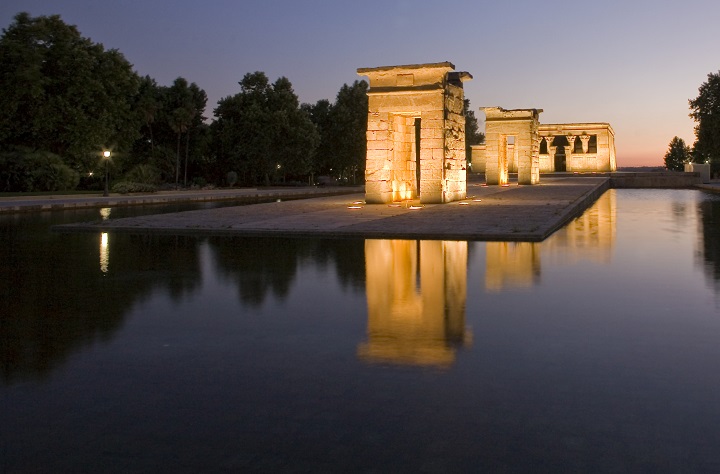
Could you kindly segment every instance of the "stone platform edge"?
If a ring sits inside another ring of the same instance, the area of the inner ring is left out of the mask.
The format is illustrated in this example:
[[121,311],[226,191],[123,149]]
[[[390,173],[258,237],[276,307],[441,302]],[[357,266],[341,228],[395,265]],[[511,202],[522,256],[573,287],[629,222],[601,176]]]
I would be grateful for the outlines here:
[[598,185],[576,200],[571,204],[559,215],[559,219],[545,230],[540,241],[544,240],[574,219],[578,217],[596,202],[604,193],[612,188],[610,179],[608,178],[599,183]]
[[605,192],[611,188],[610,180],[606,178],[567,205],[557,216],[535,232],[508,232],[502,233],[480,232],[476,230],[465,231],[435,232],[418,230],[414,231],[350,230],[340,228],[307,230],[293,229],[254,229],[202,228],[174,228],[123,226],[105,226],[100,222],[65,224],[52,227],[52,230],[65,233],[88,232],[106,232],[142,235],[216,236],[284,238],[378,239],[441,240],[466,241],[541,242],[575,218],[579,216],[588,208]]
[[124,195],[105,197],[47,197],[32,197],[25,200],[4,201],[0,200],[0,214],[98,208],[117,206],[134,206],[200,202],[212,202],[233,201],[241,203],[252,203],[275,199],[302,199],[316,197],[350,194],[358,192],[363,189],[360,185],[351,187],[300,189],[296,190],[290,189],[267,190],[245,189],[235,191],[203,192],[196,193],[192,192],[165,194],[154,194]]

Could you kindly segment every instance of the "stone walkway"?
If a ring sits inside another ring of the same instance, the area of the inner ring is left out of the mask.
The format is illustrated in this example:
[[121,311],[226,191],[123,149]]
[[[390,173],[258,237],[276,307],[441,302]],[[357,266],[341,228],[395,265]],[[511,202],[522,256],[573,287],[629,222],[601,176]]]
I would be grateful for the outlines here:
[[418,202],[406,202],[390,205],[364,205],[362,194],[334,196],[156,215],[59,226],[54,229],[66,232],[75,231],[153,233],[337,237],[463,240],[541,241],[590,206],[610,185],[607,177],[564,177],[560,178],[544,178],[540,185],[530,186],[511,185],[507,187],[489,186],[473,183],[468,184],[468,199],[461,202],[420,206]]
[[332,186],[328,187],[297,187],[275,188],[240,188],[230,189],[165,191],[149,194],[116,194],[112,193],[107,198],[99,194],[32,196],[4,197],[0,198],[0,214],[7,213],[26,212],[80,208],[105,207],[136,205],[146,205],[170,203],[220,201],[255,202],[260,200],[281,199],[296,199],[316,196],[337,195],[362,192],[363,186],[345,187]]

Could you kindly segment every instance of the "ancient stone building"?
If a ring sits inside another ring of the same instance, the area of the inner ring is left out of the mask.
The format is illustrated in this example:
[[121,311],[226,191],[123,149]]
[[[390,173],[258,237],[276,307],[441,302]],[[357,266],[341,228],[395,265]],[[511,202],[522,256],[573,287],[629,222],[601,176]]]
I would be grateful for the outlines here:
[[468,72],[455,72],[452,62],[381,67],[357,69],[358,74],[369,78],[366,172],[366,203],[384,203],[419,198],[421,203],[441,203],[464,199],[466,195],[465,121],[463,107],[463,81],[473,78]]
[[565,171],[578,172],[617,171],[615,151],[614,132],[609,123],[567,123],[565,124],[541,124],[538,130],[540,145],[540,171],[544,173]]
[[543,109],[522,109],[508,110],[498,107],[487,107],[482,109],[486,114],[485,151],[485,172],[487,184],[506,184],[508,180],[508,174],[513,166],[518,175],[518,184],[535,184],[539,182],[539,142],[538,137],[539,115]]
[[[617,169],[615,153],[614,131],[608,123],[537,124],[532,118],[535,110],[539,115],[540,109],[529,109],[507,110],[497,107],[480,108],[486,113],[486,143],[473,146],[471,160],[473,172],[486,174],[487,184],[506,184],[508,173],[518,173],[518,183],[523,184],[535,184],[536,160],[538,173],[567,172],[611,172]],[[531,137],[528,141],[528,130]]]

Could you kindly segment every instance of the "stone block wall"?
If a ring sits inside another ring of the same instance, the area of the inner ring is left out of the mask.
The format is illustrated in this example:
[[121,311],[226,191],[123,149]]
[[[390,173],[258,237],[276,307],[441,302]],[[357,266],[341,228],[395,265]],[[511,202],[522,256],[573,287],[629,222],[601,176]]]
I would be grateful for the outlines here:
[[[467,73],[453,72],[454,66],[449,62],[441,63],[358,69],[358,74],[369,77],[366,173],[366,203],[386,203],[419,197],[422,203],[442,203],[464,198],[466,194],[466,168],[462,81],[472,77]],[[416,137],[419,132],[419,151]]]
[[462,88],[452,84],[448,84],[445,93],[444,156],[445,178],[445,194],[440,202],[446,202],[464,199],[466,195],[466,184],[467,164],[465,146],[464,92]]
[[482,144],[474,145],[471,146],[471,156],[469,162],[471,163],[472,173],[485,173],[486,161],[486,146],[483,142]]

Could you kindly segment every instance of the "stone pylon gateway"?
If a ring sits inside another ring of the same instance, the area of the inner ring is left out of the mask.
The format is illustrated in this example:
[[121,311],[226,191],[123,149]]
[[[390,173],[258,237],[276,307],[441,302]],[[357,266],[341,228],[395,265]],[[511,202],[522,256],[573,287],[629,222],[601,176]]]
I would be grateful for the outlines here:
[[485,154],[486,162],[485,171],[487,184],[506,184],[508,180],[508,162],[517,162],[518,184],[538,184],[540,179],[538,130],[539,124],[539,116],[543,109],[520,109],[508,110],[498,107],[485,107],[486,123]]
[[365,182],[366,188],[365,203],[384,203],[419,198],[421,203],[441,203],[464,199],[466,195],[466,175],[464,98],[463,81],[473,78],[468,72],[455,72],[451,62],[379,67],[357,69],[358,74],[369,77],[367,146]]

